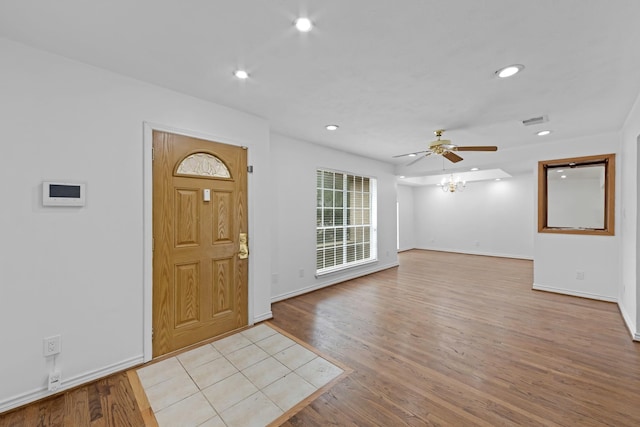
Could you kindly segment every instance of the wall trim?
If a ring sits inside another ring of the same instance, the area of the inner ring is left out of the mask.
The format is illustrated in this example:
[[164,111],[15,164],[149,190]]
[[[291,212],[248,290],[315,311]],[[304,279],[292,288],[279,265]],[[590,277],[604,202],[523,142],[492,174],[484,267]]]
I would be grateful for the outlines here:
[[340,283],[360,277],[381,271],[399,266],[399,262],[393,262],[395,263],[387,264],[364,270],[361,270],[329,280],[293,291],[274,296],[271,299],[271,303],[273,303],[294,297],[308,293],[317,290]]
[[51,396],[86,383],[97,380],[118,372],[126,370],[143,363],[143,355],[139,355],[134,357],[94,370],[83,373],[63,380],[61,384],[61,390],[54,392],[49,392],[47,387],[42,387],[11,397],[0,402],[0,413],[28,404],[40,399]]
[[622,304],[618,303],[618,307],[622,317],[631,336],[634,341],[640,341],[640,335],[636,329],[635,323],[634,323]]
[[572,296],[575,296],[584,298],[597,300],[616,303],[618,302],[617,298],[611,297],[595,294],[566,289],[547,286],[541,285],[534,283],[532,289],[536,290],[549,292]]
[[459,249],[447,249],[432,247],[423,247],[419,246],[413,249],[436,251],[441,252],[457,253],[473,255],[486,256],[517,259],[532,260],[534,259],[533,256],[529,255],[505,254],[507,253],[483,251],[463,250]]
[[268,311],[268,312],[258,315],[254,316],[254,323],[256,323],[271,319],[273,318],[273,315],[272,311]]

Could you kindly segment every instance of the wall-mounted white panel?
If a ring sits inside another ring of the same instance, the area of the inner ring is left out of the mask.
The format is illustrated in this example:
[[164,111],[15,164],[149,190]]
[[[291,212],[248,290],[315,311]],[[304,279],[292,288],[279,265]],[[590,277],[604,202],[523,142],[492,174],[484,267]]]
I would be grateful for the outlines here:
[[65,206],[80,207],[85,205],[86,199],[86,183],[57,182],[49,181],[42,182],[42,202],[43,206]]

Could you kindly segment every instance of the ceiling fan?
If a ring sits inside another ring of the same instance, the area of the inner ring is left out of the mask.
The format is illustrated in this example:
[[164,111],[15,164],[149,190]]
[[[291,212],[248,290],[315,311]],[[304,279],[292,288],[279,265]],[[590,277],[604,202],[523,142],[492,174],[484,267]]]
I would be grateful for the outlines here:
[[459,146],[452,144],[450,140],[441,139],[444,129],[439,129],[434,132],[437,138],[437,139],[429,144],[428,150],[393,156],[395,158],[408,156],[417,158],[406,165],[409,166],[426,157],[432,154],[442,155],[445,158],[454,163],[461,161],[463,158],[456,154],[457,151],[497,151],[497,146]]

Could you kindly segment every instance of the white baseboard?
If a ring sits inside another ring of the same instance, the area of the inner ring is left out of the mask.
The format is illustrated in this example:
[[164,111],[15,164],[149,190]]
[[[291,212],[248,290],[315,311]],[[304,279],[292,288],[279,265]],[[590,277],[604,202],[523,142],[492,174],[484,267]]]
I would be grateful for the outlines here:
[[617,298],[584,292],[577,291],[568,289],[558,288],[540,285],[534,283],[532,287],[535,290],[537,290],[555,293],[591,299],[617,303],[618,302]]
[[41,387],[19,395],[0,401],[0,413],[10,410],[37,400],[60,392],[110,375],[130,368],[143,363],[143,356],[140,355],[111,365],[65,379],[63,374],[63,378],[60,389],[55,392],[49,392],[46,387]]
[[449,248],[445,249],[436,247],[416,247],[415,249],[436,251],[443,252],[456,253],[474,255],[486,256],[518,259],[533,260],[533,256],[529,255],[523,255],[511,254],[496,252],[485,251],[477,250],[457,249],[453,249]]
[[398,261],[393,263],[380,266],[380,265],[364,270],[359,270],[350,274],[341,274],[337,277],[331,278],[328,277],[320,283],[309,286],[275,296],[271,298],[271,302],[273,303],[297,296],[340,283],[387,269],[399,266]]
[[271,319],[273,318],[272,310],[267,312],[256,316],[254,316],[254,323],[256,323]]
[[636,326],[631,317],[626,311],[623,305],[618,302],[618,307],[620,312],[627,327],[634,341],[640,341],[640,333],[637,332]]

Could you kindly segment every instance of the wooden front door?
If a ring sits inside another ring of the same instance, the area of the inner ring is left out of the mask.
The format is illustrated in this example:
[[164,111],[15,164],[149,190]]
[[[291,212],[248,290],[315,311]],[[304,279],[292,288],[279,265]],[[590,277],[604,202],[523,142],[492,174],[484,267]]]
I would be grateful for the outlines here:
[[245,148],[168,133],[153,131],[153,356],[156,357],[242,327],[248,324],[248,259],[242,257],[239,236],[247,231],[247,153]]

